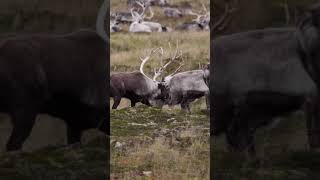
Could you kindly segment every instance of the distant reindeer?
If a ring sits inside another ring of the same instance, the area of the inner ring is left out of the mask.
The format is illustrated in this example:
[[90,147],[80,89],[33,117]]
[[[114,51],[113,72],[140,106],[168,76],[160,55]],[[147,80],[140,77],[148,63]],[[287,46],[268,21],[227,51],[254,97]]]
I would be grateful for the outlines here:
[[128,7],[132,8],[135,7],[135,6],[137,2],[141,3],[145,3],[148,6],[165,6],[169,4],[168,1],[169,0],[127,0],[127,3]]
[[[154,14],[154,13],[151,7],[149,5],[149,7],[143,3],[139,2],[135,2],[141,7],[142,11],[140,14],[132,9],[131,8],[131,12],[134,22],[130,25],[129,30],[131,32],[168,32],[172,31],[172,29],[168,27],[163,26],[159,23],[150,21],[145,21],[144,19],[150,20],[153,18]],[[148,7],[149,12],[150,10],[150,14],[147,18],[145,14],[146,10],[146,7]]]
[[167,17],[179,18],[185,16],[185,15],[189,15],[189,12],[191,12],[192,7],[190,3],[188,2],[182,2],[176,5],[166,5],[163,9],[164,15]]
[[110,19],[112,18],[118,22],[121,23],[125,24],[132,23],[133,21],[132,17],[131,12],[127,11],[129,12],[122,11],[118,11],[118,12],[113,13],[110,15]]
[[163,10],[165,16],[168,17],[178,18],[183,17],[184,14],[183,13],[179,8],[169,7],[165,7]]
[[194,15],[198,17],[194,19],[193,18],[192,22],[186,23],[181,24],[176,27],[176,30],[193,31],[207,30],[211,29],[209,28],[210,20],[210,11],[207,11],[207,10],[203,3],[202,6],[205,13],[203,14],[193,12],[192,10],[188,11],[188,15]]
[[119,26],[119,22],[116,20],[110,20],[110,33],[117,32],[121,31],[123,29]]
[[[116,109],[120,103],[122,97],[128,98],[131,102],[131,106],[134,107],[138,101],[139,102],[151,106],[162,106],[164,103],[164,97],[162,97],[161,89],[164,89],[162,83],[156,80],[164,71],[167,67],[179,57],[172,57],[164,66],[162,58],[163,52],[162,47],[151,50],[144,58],[141,58],[140,72],[122,73],[116,73],[111,75],[110,80],[110,84],[111,90],[110,97],[113,97],[114,103],[111,109]],[[150,60],[151,55],[158,52],[161,54],[161,65],[159,69],[155,69],[153,78],[150,78],[144,73],[143,68],[149,59]]]

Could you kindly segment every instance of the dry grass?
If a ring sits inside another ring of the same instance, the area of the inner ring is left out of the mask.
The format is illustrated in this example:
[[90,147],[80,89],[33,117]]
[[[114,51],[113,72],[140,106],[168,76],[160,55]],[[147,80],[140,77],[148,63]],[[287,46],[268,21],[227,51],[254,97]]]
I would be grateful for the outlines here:
[[[209,179],[209,146],[208,137],[198,134],[194,134],[195,132],[192,128],[181,132],[178,138],[181,142],[177,141],[177,137],[166,137],[162,136],[155,139],[148,143],[148,140],[144,140],[139,143],[134,144],[133,147],[129,147],[125,150],[121,149],[121,155],[112,157],[116,160],[111,160],[115,163],[115,167],[120,167],[124,169],[128,169],[128,171],[113,173],[111,179],[184,179]],[[147,176],[146,171],[151,174]],[[188,147],[181,148],[183,145]]]
[[[141,34],[123,33],[111,34],[111,71],[128,71],[137,70],[140,64],[140,60],[139,57],[144,55],[145,51],[153,48],[162,46],[165,50],[165,57],[169,57],[175,47],[176,42],[179,41],[179,47],[183,52],[183,58],[185,62],[185,66],[181,70],[187,70],[198,69],[199,67],[198,63],[206,63],[209,61],[210,47],[210,36],[209,32],[176,32],[172,33],[163,33]],[[159,62],[157,57],[154,57],[153,60],[149,61],[148,64],[153,67],[157,65]],[[172,50],[170,51],[169,47],[168,42],[171,42]],[[121,70],[121,67],[126,68]],[[149,67],[150,71],[152,69]]]

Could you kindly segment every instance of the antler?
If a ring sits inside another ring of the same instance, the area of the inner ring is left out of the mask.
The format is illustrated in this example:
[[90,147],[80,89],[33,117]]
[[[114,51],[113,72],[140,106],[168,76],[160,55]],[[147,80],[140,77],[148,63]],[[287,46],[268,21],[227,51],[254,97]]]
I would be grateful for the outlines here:
[[[147,6],[145,2],[144,3],[137,1],[136,2],[140,7],[141,5],[142,11],[140,15],[139,15],[143,20],[144,18],[150,20],[152,17],[153,19],[154,13],[150,5]],[[150,16],[148,17],[145,16],[146,11],[146,7],[150,12]]]
[[[183,51],[179,50],[179,45],[177,41],[177,44],[175,52],[172,57],[169,58],[169,61],[164,64],[163,59],[164,51],[162,47],[155,48],[151,50],[148,54],[146,54],[144,58],[142,57],[140,57],[141,62],[140,69],[141,74],[142,74],[149,79],[153,80],[154,81],[158,81],[156,80],[168,67],[168,66],[174,62],[182,56],[182,52]],[[159,53],[160,61],[160,66],[157,70],[157,68],[154,68],[154,75],[152,79],[145,74],[143,70],[144,65],[146,64],[148,60],[150,60],[151,55],[158,52]],[[184,65],[182,60],[182,62],[180,62],[180,66],[170,75],[172,75],[176,74],[181,68]],[[169,44],[169,45],[171,49],[170,42]]]
[[[164,71],[165,70],[166,70],[168,66],[174,62],[182,56],[182,52],[181,50],[179,51],[179,45],[177,41],[176,50],[174,54],[170,59],[169,57],[169,61],[165,64],[163,66],[163,50],[162,48],[160,53],[161,59],[160,60],[161,65],[159,69],[157,71],[156,67],[154,70],[155,74],[153,78],[154,81],[156,81],[156,78],[160,76]],[[178,68],[173,74],[174,74],[184,65],[180,65],[182,66]],[[171,50],[171,46],[169,42],[169,46]],[[179,54],[178,56],[178,52],[181,52]]]
[[193,20],[193,21],[198,22],[200,22],[200,18],[204,15],[202,15],[198,13],[196,13],[191,10],[190,10],[189,14],[192,15],[194,15],[198,17],[194,19]]
[[143,70],[143,68],[146,63],[150,58],[152,54],[160,50],[163,51],[161,46],[160,48],[156,48],[151,50],[144,58],[140,57],[141,62],[142,61],[140,66],[140,70],[141,74],[142,74],[149,79],[153,80],[154,78],[152,79],[145,74]]
[[151,6],[149,6],[150,16],[148,17],[143,17],[149,20],[151,20],[153,18],[154,14],[153,10],[152,10]]
[[172,76],[179,72],[180,72],[181,67],[185,66],[184,65],[184,63],[183,60],[180,64],[180,66],[171,74],[167,76]]

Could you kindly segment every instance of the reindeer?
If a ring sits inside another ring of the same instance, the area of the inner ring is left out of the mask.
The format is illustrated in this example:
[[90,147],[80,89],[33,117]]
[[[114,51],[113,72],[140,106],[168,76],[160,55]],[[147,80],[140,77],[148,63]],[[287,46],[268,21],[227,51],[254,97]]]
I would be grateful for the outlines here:
[[117,32],[121,31],[123,29],[119,26],[119,22],[116,20],[110,20],[110,33]]
[[163,9],[163,12],[166,17],[180,18],[183,17],[183,12],[178,8],[171,7],[167,7]]
[[[144,11],[140,14],[138,12],[134,11],[134,8],[131,8],[131,13],[133,21],[130,26],[129,28],[129,32],[140,33],[140,32],[144,32],[151,33],[152,31],[152,29],[147,25],[142,22],[144,22],[144,18],[146,18],[144,14]],[[145,8],[143,8],[144,9],[145,11]]]
[[[209,98],[209,89],[205,82],[204,77],[207,75],[204,70],[195,70],[182,72],[178,72],[183,65],[183,61],[175,72],[163,78],[162,83],[161,90],[162,96],[165,100],[165,104],[172,106],[180,104],[182,110],[190,112],[190,103],[199,98],[206,96],[206,100]],[[176,55],[178,52],[176,51],[173,57],[177,57]],[[180,54],[178,57],[182,57],[182,53],[180,50]],[[207,100],[207,108],[209,109],[209,105]]]
[[132,23],[133,21],[132,17],[131,12],[122,11],[118,11],[116,12],[115,12],[110,15],[110,19],[112,18],[118,22],[120,23],[127,24]]
[[[153,18],[154,14],[154,13],[151,7],[146,5],[147,4],[136,1],[137,4],[141,7],[142,11],[140,14],[137,12],[133,11],[133,9],[132,7],[131,12],[134,22],[130,25],[129,30],[131,32],[168,32],[172,31],[172,29],[168,27],[163,26],[159,23],[150,21],[144,21],[144,19],[146,19],[150,20]],[[145,13],[147,8],[145,7],[148,7],[148,9],[150,12],[150,16],[146,17]]]
[[[163,49],[162,47],[151,50],[144,58],[140,58],[141,61],[140,70],[139,72],[124,73],[120,73],[112,74],[110,78],[110,84],[111,90],[110,97],[113,97],[114,103],[111,109],[116,109],[120,103],[122,97],[128,98],[131,102],[131,107],[135,106],[138,101],[149,106],[162,106],[164,103],[164,97],[162,97],[161,89],[163,89],[163,84],[156,80],[172,62],[176,60],[177,57],[174,57],[168,61],[164,66],[163,63]],[[154,74],[153,78],[149,78],[143,71],[143,67],[154,53],[160,53],[161,57],[161,64],[160,68],[154,70]]]
[[198,17],[194,19],[193,18],[192,22],[188,23],[184,23],[176,27],[176,30],[195,31],[204,30],[209,30],[210,16],[210,12],[208,11],[207,10],[203,3],[202,6],[205,13],[204,14],[196,13],[191,10],[186,13],[189,15],[193,15]]

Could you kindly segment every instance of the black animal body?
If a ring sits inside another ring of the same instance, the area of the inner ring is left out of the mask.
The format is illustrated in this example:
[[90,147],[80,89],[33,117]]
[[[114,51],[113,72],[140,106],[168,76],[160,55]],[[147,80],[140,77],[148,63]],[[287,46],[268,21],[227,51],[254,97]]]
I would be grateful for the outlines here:
[[[227,141],[234,151],[248,151],[254,153],[254,133],[256,129],[270,122],[273,117],[279,116],[311,105],[308,111],[309,117],[307,122],[314,125],[308,127],[310,132],[319,132],[320,128],[319,124],[319,100],[318,102],[320,63],[319,65],[320,51],[320,12],[319,6],[313,8],[308,16],[295,28],[283,28],[258,30],[223,36],[213,39],[212,44],[211,59],[212,59],[210,83],[211,100],[211,134],[214,135],[226,134]],[[320,138],[309,138],[311,147],[320,147]]]
[[101,27],[104,25],[103,20],[107,13],[107,8],[105,1],[100,10],[97,25],[97,31],[84,30],[63,35],[43,34],[19,35],[0,40],[0,111],[7,113],[11,116],[13,126],[13,130],[7,145],[8,151],[21,149],[24,142],[29,136],[35,121],[36,116],[41,113],[45,113],[63,119],[67,126],[68,145],[79,142],[83,131],[90,128],[97,128],[107,134],[109,133],[108,110],[108,76],[109,72],[107,35]]

